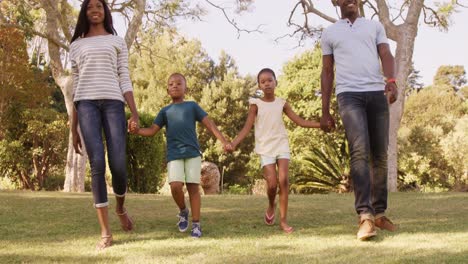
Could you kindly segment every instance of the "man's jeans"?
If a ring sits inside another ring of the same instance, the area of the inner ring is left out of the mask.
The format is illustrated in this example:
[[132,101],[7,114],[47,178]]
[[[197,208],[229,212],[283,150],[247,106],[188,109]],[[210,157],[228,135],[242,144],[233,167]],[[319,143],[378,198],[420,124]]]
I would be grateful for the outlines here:
[[[387,207],[387,159],[389,120],[389,113],[387,100],[383,91],[374,91],[370,92],[347,92],[341,93],[337,96],[340,114],[344,125],[349,146],[351,158],[351,174],[354,185],[355,201],[355,209],[359,215],[366,214],[378,215],[384,213]],[[372,169],[369,168],[371,163]]]
[[107,191],[106,187],[105,174],[106,169],[104,147],[102,135],[104,130],[106,142],[109,165],[112,175],[112,184],[115,195],[121,197],[126,194],[127,184],[126,157],[126,137],[127,131],[124,107],[124,103],[118,100],[83,100],[75,103],[78,115],[78,119],[83,139],[89,158],[92,177],[92,190],[94,199],[95,207],[104,207],[108,205]]

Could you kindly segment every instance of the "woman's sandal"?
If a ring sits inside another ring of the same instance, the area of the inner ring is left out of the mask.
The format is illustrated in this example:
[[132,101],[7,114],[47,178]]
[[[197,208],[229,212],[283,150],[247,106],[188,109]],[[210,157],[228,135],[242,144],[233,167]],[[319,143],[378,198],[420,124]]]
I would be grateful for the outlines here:
[[[122,229],[126,232],[129,232],[133,230],[133,226],[134,224],[132,218],[128,215],[128,211],[126,209],[121,213],[116,212],[116,213],[119,218],[121,225]],[[126,216],[126,223],[123,223],[122,220],[122,216]]]
[[96,246],[96,250],[101,251],[99,250],[104,250],[106,248],[110,247],[112,244],[113,240],[112,235],[107,235],[109,236],[102,236],[101,239]]

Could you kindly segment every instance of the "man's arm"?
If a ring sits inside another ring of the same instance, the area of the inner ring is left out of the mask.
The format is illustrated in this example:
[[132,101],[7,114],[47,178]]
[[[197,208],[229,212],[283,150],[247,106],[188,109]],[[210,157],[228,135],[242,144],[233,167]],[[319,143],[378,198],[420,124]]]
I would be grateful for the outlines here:
[[393,56],[387,43],[382,43],[377,45],[378,51],[379,56],[382,63],[383,72],[386,79],[385,93],[387,94],[387,97],[390,104],[396,101],[398,96],[398,92],[395,77],[395,61]]
[[334,79],[334,59],[333,55],[322,55],[322,62],[321,85],[322,107],[322,115],[320,123],[320,126],[323,131],[328,132],[335,127],[335,123],[329,111],[330,107],[330,100],[332,92],[332,88]]

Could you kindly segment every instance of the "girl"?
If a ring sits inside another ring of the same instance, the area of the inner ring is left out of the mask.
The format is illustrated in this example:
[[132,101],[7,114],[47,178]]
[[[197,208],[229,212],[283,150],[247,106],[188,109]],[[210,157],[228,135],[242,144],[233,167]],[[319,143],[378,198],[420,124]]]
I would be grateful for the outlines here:
[[99,251],[112,245],[112,237],[108,217],[108,202],[105,178],[105,168],[104,145],[102,139],[102,130],[105,134],[109,165],[112,175],[112,184],[117,203],[116,211],[124,231],[132,231],[133,223],[124,206],[125,196],[127,189],[126,152],[126,124],[124,107],[126,101],[132,113],[129,122],[138,123],[138,115],[134,100],[128,68],[128,52],[125,41],[116,35],[109,8],[104,0],[85,0],[82,4],[74,34],[71,41],[70,52],[73,80],[73,98],[74,106],[72,118],[72,132],[73,144],[76,152],[81,154],[82,145],[78,131],[79,124],[84,143],[89,156],[92,178],[92,187],[94,202],[101,230],[101,239],[96,247]]
[[289,190],[288,175],[288,165],[290,157],[290,153],[287,133],[284,125],[282,113],[284,112],[291,120],[302,127],[319,128],[320,124],[318,122],[305,120],[298,116],[284,99],[275,97],[274,91],[277,84],[275,73],[270,68],[264,68],[259,73],[257,77],[258,86],[264,94],[263,99],[251,98],[247,120],[243,128],[232,142],[230,147],[233,149],[245,138],[255,122],[255,152],[260,155],[261,166],[263,167],[264,177],[267,183],[267,193],[269,201],[269,205],[264,216],[264,222],[268,225],[273,225],[275,221],[275,199],[279,181],[280,221],[280,227],[284,232],[289,233],[293,232],[293,227],[289,226],[287,222],[288,194]]
[[201,153],[196,132],[196,121],[200,122],[213,134],[222,142],[225,149],[228,144],[225,138],[208,116],[208,115],[196,102],[184,100],[186,89],[186,79],[181,73],[173,73],[168,80],[168,84],[167,91],[173,102],[161,110],[156,117],[152,126],[148,128],[140,128],[134,123],[130,123],[130,132],[136,134],[143,136],[154,136],[162,127],[166,126],[168,180],[170,185],[173,198],[180,211],[178,215],[179,220],[177,224],[180,232],[185,232],[188,228],[188,219],[189,211],[186,206],[183,189],[183,185],[186,184],[189,196],[192,213],[192,222],[191,237],[196,238],[200,238],[202,234],[200,222],[200,216],[201,200],[199,191],[199,187],[201,174]]

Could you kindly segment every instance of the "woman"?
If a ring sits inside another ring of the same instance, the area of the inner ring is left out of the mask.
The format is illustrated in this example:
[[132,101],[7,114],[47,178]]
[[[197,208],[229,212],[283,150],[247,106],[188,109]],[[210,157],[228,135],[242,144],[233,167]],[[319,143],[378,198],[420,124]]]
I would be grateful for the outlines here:
[[109,7],[104,0],[85,0],[82,4],[74,34],[71,41],[70,53],[73,77],[73,97],[74,107],[72,119],[72,130],[73,144],[76,152],[81,153],[81,143],[77,127],[79,123],[84,143],[89,156],[92,178],[92,190],[99,223],[101,228],[101,239],[96,247],[99,251],[112,245],[112,236],[109,225],[108,214],[108,202],[105,178],[105,161],[104,146],[102,138],[103,130],[105,135],[109,165],[112,175],[112,184],[116,199],[116,211],[124,231],[132,231],[133,223],[124,206],[125,196],[127,188],[126,153],[126,134],[127,130],[124,109],[126,100],[131,112],[131,117],[129,121],[138,124],[138,115],[135,104],[128,68],[128,52],[127,47],[123,39],[117,36],[112,24],[112,19]]

